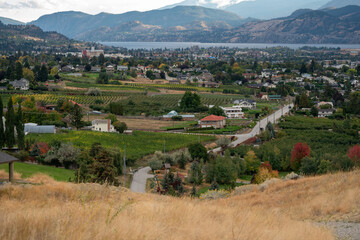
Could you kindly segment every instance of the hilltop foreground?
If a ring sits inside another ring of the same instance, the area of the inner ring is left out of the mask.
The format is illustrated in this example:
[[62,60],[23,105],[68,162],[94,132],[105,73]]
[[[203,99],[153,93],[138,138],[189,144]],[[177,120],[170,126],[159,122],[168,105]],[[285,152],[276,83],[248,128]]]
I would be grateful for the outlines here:
[[57,182],[44,175],[38,175],[27,180],[41,184],[12,185],[8,184],[0,186],[0,221],[2,225],[0,233],[0,239],[252,239],[336,239],[331,231],[314,223],[321,221],[345,221],[360,222],[360,170],[348,173],[338,173],[334,174],[288,181],[281,181],[268,186],[264,191],[254,191],[239,195],[234,195],[226,199],[209,201],[176,198],[149,194],[135,194],[121,188],[109,187],[93,184],[77,184]]

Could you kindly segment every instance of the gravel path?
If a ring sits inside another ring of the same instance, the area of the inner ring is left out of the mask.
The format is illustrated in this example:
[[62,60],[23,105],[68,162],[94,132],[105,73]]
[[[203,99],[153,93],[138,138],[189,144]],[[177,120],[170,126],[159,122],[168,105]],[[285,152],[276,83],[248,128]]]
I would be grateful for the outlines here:
[[355,223],[337,222],[321,222],[319,224],[328,228],[329,229],[333,230],[335,234],[339,240],[360,240],[360,223]]
[[146,191],[146,183],[148,178],[151,178],[155,176],[147,173],[152,169],[150,167],[140,168],[137,172],[134,173],[133,178],[130,189],[133,192],[145,193]]

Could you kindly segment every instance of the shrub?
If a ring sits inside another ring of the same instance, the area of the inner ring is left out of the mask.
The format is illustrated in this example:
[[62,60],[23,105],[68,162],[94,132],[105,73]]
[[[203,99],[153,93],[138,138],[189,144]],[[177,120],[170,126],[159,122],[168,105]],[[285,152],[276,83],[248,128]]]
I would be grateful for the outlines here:
[[223,138],[219,138],[216,142],[217,145],[223,149],[226,149],[231,142],[231,140],[230,139],[226,137],[221,137]]
[[351,160],[354,164],[356,166],[360,166],[360,145],[356,145],[352,147],[348,150],[348,154],[347,155]]
[[306,156],[301,161],[301,163],[300,172],[306,175],[315,175],[318,171],[319,165],[319,161],[317,159]]
[[150,160],[149,164],[150,168],[154,171],[156,170],[160,170],[162,168],[163,164],[161,160],[155,159],[151,159],[153,160]]
[[300,142],[296,144],[295,144],[292,151],[290,165],[293,170],[297,170],[299,169],[301,165],[301,161],[304,157],[309,156],[310,156],[310,148],[306,143],[302,143]]
[[317,173],[320,174],[324,174],[328,173],[332,171],[332,163],[328,160],[321,160],[319,165]]
[[203,159],[205,163],[208,159],[208,156],[206,148],[201,144],[199,143],[195,143],[188,146],[188,150],[193,160],[198,159],[198,160]]
[[220,190],[210,190],[200,195],[200,199],[207,200],[211,200],[223,198],[226,198],[230,196],[230,192],[222,189]]
[[122,122],[116,121],[113,125],[116,131],[120,132],[118,133],[123,133],[124,131],[128,129],[128,128],[125,122]]
[[246,172],[252,174],[250,173],[255,173],[258,169],[261,163],[259,159],[257,157],[254,151],[250,150],[251,151],[248,151],[244,158],[245,159],[246,167]]
[[278,171],[273,171],[271,166],[269,162],[264,162],[259,168],[258,172],[255,176],[255,178],[254,183],[259,184],[264,182],[267,180],[274,178],[279,178],[278,173]]
[[181,169],[185,169],[186,164],[192,160],[189,152],[186,148],[186,150],[179,151],[175,153],[174,154],[174,158],[177,163]]

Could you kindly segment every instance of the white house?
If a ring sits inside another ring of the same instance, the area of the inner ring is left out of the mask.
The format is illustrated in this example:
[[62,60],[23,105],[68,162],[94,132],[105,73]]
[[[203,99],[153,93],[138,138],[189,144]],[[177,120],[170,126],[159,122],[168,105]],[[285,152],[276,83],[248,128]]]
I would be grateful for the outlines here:
[[233,106],[231,107],[221,107],[221,110],[222,108],[224,112],[228,119],[229,118],[242,118],[244,117],[244,113],[242,112],[242,108],[239,106]]
[[233,103],[236,105],[241,107],[242,108],[252,109],[256,109],[256,101],[252,100],[235,100]]
[[23,78],[19,80],[15,80],[8,83],[13,86],[16,89],[25,90],[29,90],[29,81],[27,79]]
[[113,125],[111,124],[111,120],[109,119],[96,119],[92,121],[92,131],[109,132],[116,132]]
[[334,111],[334,109],[319,109],[318,114],[319,119],[321,117],[328,117],[332,115]]

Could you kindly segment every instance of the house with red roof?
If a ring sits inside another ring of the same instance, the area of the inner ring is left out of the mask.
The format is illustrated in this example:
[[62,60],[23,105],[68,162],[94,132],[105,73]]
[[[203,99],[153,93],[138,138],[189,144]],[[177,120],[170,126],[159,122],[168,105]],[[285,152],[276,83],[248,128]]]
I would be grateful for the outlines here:
[[213,115],[210,115],[200,120],[200,127],[203,128],[208,128],[212,127],[216,129],[220,128],[224,128],[226,124],[226,117]]

